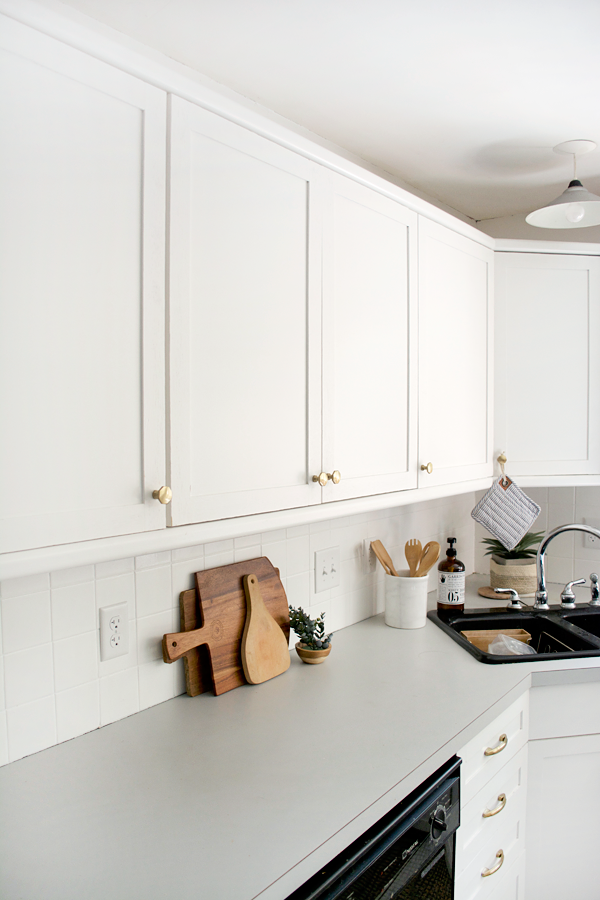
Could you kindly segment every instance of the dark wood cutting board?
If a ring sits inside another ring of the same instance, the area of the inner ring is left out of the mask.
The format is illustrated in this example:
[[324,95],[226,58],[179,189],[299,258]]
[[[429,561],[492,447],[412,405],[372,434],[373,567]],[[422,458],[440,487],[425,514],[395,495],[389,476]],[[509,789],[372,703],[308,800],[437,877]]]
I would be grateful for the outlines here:
[[285,638],[289,641],[289,610],[286,595],[277,570],[266,557],[263,557],[196,573],[197,592],[192,590],[180,594],[180,607],[182,615],[182,632],[163,636],[163,658],[165,662],[173,662],[181,657],[185,658],[187,694],[195,696],[213,687],[215,695],[219,695],[246,683],[241,660],[241,643],[246,616],[246,598],[243,581],[245,575],[256,574],[262,597],[269,612],[283,631]]

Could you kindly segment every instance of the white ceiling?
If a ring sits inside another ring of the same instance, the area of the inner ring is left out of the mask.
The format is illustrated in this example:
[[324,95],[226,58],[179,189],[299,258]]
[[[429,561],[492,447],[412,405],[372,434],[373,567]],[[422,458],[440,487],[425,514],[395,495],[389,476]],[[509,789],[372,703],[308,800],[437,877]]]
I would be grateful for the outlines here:
[[[64,0],[68,5],[170,56],[348,150],[469,217],[480,220],[528,212],[561,194],[572,176],[571,158],[554,154],[551,147],[565,140],[584,138],[600,143],[600,0]],[[600,149],[578,160],[578,175],[588,189],[600,195]]]

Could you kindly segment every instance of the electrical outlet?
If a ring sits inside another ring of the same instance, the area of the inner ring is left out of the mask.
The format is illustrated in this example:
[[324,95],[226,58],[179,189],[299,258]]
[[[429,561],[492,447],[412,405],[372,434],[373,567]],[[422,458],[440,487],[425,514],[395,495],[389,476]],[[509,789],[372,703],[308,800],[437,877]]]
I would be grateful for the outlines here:
[[340,583],[340,548],[336,547],[325,550],[315,551],[315,592],[320,592],[339,585]]
[[[587,533],[583,533],[583,546],[587,548],[600,549],[600,539],[593,535]],[[585,518],[582,523],[600,531],[600,520],[593,518]]]
[[101,660],[104,661],[129,654],[128,604],[125,602],[105,607],[99,609],[100,621],[100,646]]

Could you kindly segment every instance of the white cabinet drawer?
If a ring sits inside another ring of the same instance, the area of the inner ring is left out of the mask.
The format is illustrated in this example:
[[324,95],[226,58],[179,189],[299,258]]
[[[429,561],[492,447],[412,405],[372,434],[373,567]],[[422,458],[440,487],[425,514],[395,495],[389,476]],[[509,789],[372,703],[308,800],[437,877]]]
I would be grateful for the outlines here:
[[[503,825],[496,836],[496,842],[490,846],[486,846],[473,856],[466,867],[457,874],[455,882],[455,900],[483,900],[493,893],[503,890],[513,865],[524,850],[524,829],[520,817],[515,822],[509,821]],[[482,873],[487,870],[492,869],[499,863],[497,854],[500,850],[503,854],[503,864],[492,874],[485,877]],[[502,892],[496,896],[504,897]]]
[[[461,824],[457,833],[456,854],[456,871],[461,872],[480,852],[484,847],[498,849],[498,842],[500,835],[510,822],[514,825],[518,821],[523,829],[527,783],[527,767],[528,749],[526,745],[484,786],[470,802],[461,808]],[[494,815],[483,816],[485,812],[497,810],[501,810]]]
[[458,753],[462,761],[461,772],[461,802],[464,807],[491,778],[526,744],[528,737],[528,690],[523,695],[487,726]]
[[522,853],[507,871],[505,876],[501,883],[492,891],[487,900],[525,900],[525,853]]

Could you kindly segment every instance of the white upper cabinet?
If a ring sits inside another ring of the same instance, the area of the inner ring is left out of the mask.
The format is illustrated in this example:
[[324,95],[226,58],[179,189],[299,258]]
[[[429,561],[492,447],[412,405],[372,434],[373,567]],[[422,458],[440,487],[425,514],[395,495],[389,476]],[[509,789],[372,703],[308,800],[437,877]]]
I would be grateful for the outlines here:
[[164,362],[165,93],[129,75],[9,19],[2,19],[0,58],[2,139],[0,143],[0,418],[3,436],[0,442],[0,466],[2,486],[0,548],[3,552],[165,527],[165,510],[151,495],[165,480]]
[[177,97],[172,97],[171,125],[170,268],[170,478],[173,491],[172,524],[196,522],[319,503],[321,488],[311,480],[320,470],[320,434],[321,422],[320,371],[321,235],[318,166],[263,137]]
[[[419,216],[419,485],[424,487],[462,482],[492,476],[493,273],[494,255],[491,249]],[[429,463],[432,468],[431,473],[424,469]]]
[[328,179],[323,251],[323,399],[323,470],[328,473],[338,470],[343,478],[337,486],[330,481],[323,489],[324,502],[417,487],[416,460],[416,325],[417,215],[396,202],[349,179],[330,172]]
[[587,476],[600,474],[600,355],[597,348],[600,331],[600,259],[596,256],[519,252],[497,252],[496,257],[496,350],[497,364],[496,387],[496,447],[506,452],[510,474],[523,477],[542,476],[539,483],[548,483],[547,476]]

